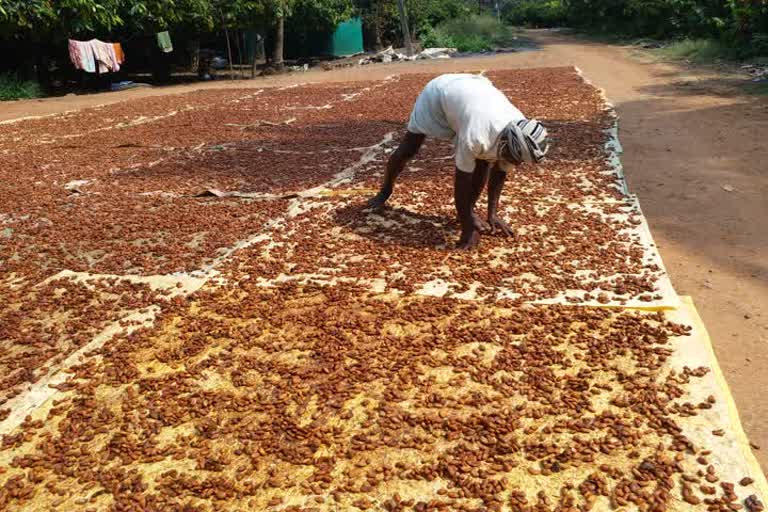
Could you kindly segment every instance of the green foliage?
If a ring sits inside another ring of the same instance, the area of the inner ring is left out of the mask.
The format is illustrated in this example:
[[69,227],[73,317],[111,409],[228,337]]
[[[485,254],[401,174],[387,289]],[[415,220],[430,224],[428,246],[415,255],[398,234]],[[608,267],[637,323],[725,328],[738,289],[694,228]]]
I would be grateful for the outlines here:
[[412,31],[418,34],[449,20],[464,19],[470,15],[470,10],[467,4],[464,0],[406,0],[406,6],[408,10],[409,20],[413,27]]
[[101,31],[107,31],[121,25],[123,21],[118,12],[119,0],[58,0],[54,2],[47,0],[3,0],[3,13],[0,13],[0,35],[12,36],[18,39],[25,38],[40,39],[52,32],[75,34],[91,33]]
[[288,22],[292,25],[313,32],[332,29],[342,22],[350,18],[354,12],[354,6],[351,0],[297,0]]
[[314,27],[320,25],[332,27],[353,13],[352,0],[6,0],[0,0],[0,37],[14,37],[18,39],[54,39],[104,37],[115,33],[136,34],[163,30],[212,31],[225,25],[229,28],[244,27],[273,22],[278,16],[290,17],[295,9],[300,12],[295,21]]
[[511,45],[515,38],[513,30],[508,26],[489,15],[476,15],[465,18],[452,19],[444,22],[423,34],[422,42],[425,47],[452,47],[464,52],[478,52]]
[[[421,39],[435,27],[441,23],[448,20],[468,17],[471,13],[466,0],[405,0],[405,5],[409,20],[409,27],[413,38]],[[380,45],[390,44],[402,45],[402,38],[399,15],[396,0],[355,0],[356,5],[364,21],[365,25],[372,28]]]
[[37,82],[21,80],[13,73],[7,73],[5,74],[0,74],[0,101],[4,101],[20,99],[36,98],[41,96],[42,92]]
[[720,41],[712,39],[685,39],[675,42],[657,51],[663,57],[671,59],[688,60],[692,62],[711,62],[716,60],[733,58],[736,57],[735,49],[731,46],[727,45]]
[[553,27],[565,25],[567,18],[567,12],[565,7],[560,0],[523,0],[519,2],[511,2],[505,5],[503,11],[503,19],[508,23],[515,25],[523,25],[531,27]]
[[512,24],[534,26],[552,26],[565,25],[583,29],[593,34],[608,34],[619,35],[625,38],[642,37],[683,39],[669,50],[670,54],[695,55],[702,59],[713,58],[739,58],[768,54],[768,1],[764,0],[511,0],[504,6],[504,19]]

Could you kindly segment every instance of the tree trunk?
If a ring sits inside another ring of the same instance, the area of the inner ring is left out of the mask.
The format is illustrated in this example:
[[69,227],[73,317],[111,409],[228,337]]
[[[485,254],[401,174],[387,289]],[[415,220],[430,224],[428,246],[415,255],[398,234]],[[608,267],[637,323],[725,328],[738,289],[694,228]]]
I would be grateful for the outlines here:
[[374,28],[375,32],[375,48],[378,52],[383,49],[382,31],[382,25],[383,23],[381,14],[381,10],[380,6],[378,2],[376,2],[376,8]]
[[235,30],[235,38],[238,60],[238,78],[242,78],[242,63],[243,61],[240,40],[240,35],[239,30]]
[[37,79],[39,84],[46,93],[50,92],[52,88],[52,83],[50,69],[49,45],[44,43],[38,46],[36,65]]
[[251,78],[255,78],[256,74],[257,66],[257,58],[255,52],[254,52],[252,64],[251,69]]
[[383,49],[382,32],[378,22],[377,22],[375,26],[375,48],[378,52],[379,51]]
[[257,59],[260,57],[261,53],[259,50],[259,46],[261,42],[261,39],[258,33],[254,31],[253,40],[253,51],[251,73],[251,78],[255,78],[256,74],[257,66]]
[[283,49],[284,43],[284,15],[280,14],[277,19],[277,23],[275,33],[275,38],[273,51],[272,66],[276,68],[282,68],[284,65]]
[[199,50],[200,42],[198,38],[188,39],[187,48],[189,56],[189,71],[193,73],[197,73],[199,69]]
[[406,53],[409,56],[413,55],[413,52],[409,27],[406,9],[404,4],[404,0],[398,0],[397,4],[400,16],[401,25]]
[[234,78],[233,61],[233,57],[230,40],[228,30],[226,27],[226,21],[222,12],[222,23],[225,35],[228,53],[229,66],[230,70],[230,78]]

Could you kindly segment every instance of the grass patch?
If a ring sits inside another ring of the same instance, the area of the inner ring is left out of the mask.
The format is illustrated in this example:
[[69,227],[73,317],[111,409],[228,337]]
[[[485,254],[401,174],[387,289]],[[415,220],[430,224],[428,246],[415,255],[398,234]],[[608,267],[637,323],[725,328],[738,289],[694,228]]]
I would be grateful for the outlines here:
[[768,82],[758,82],[756,83],[750,83],[746,84],[746,89],[748,93],[756,95],[768,95]]
[[476,15],[466,18],[449,20],[426,32],[422,38],[423,47],[447,47],[456,48],[462,52],[476,52],[490,50],[494,48],[511,46],[515,41],[515,32],[513,28],[488,15]]
[[34,81],[21,80],[13,73],[0,74],[0,101],[4,101],[20,99],[36,98],[42,96],[42,91],[38,83]]
[[663,58],[674,60],[686,60],[696,63],[709,63],[721,60],[733,60],[739,58],[735,48],[713,39],[686,39],[674,42],[667,46],[654,51]]

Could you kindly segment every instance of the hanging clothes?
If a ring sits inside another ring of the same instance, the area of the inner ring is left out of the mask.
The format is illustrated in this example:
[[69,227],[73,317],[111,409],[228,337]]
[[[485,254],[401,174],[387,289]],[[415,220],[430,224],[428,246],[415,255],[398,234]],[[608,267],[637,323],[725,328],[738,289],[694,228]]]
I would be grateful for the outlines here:
[[120,43],[113,43],[113,48],[117,63],[121,66],[125,61],[125,56],[124,52]]
[[170,35],[168,31],[164,31],[157,34],[157,38],[158,48],[165,53],[169,53],[173,51],[172,43]]
[[116,57],[113,45],[110,43],[103,42],[97,39],[89,41],[98,64],[100,73],[113,72],[119,71],[120,67]]
[[[93,39],[89,41],[83,41],[69,40],[69,48],[70,58],[76,69],[80,69],[94,74],[98,70],[99,73],[116,72],[120,70],[121,59],[117,55],[114,44],[103,42],[97,39]],[[122,49],[120,49],[120,53],[123,59]]]
[[96,73],[96,63],[93,50],[90,42],[79,41],[75,40],[69,40],[68,45],[70,58],[75,68],[92,73]]

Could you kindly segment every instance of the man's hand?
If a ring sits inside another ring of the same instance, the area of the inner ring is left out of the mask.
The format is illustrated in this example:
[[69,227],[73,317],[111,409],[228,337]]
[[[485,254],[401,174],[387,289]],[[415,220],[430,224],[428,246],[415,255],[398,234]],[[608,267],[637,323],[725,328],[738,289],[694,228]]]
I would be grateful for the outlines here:
[[462,231],[461,235],[456,247],[460,250],[471,250],[477,247],[479,243],[480,237],[479,233],[476,229],[472,229],[468,231]]
[[383,189],[378,193],[366,203],[366,208],[374,211],[378,211],[382,210],[386,202],[390,196],[392,192],[391,190]]
[[496,215],[491,215],[488,220],[489,232],[495,235],[507,236],[514,237],[514,233],[513,229]]

